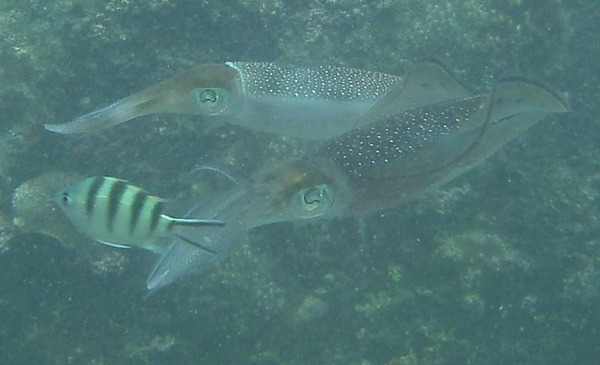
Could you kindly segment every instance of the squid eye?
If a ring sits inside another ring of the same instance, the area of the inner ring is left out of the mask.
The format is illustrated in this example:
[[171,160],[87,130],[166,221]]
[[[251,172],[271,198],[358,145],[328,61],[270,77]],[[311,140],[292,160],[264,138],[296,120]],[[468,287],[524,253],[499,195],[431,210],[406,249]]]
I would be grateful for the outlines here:
[[66,206],[70,205],[71,201],[71,199],[68,193],[64,192],[62,195],[61,199],[62,203]]
[[303,199],[305,203],[310,205],[314,204],[318,204],[322,202],[323,195],[321,190],[317,188],[314,188],[310,189],[304,194]]
[[216,102],[218,98],[217,93],[213,90],[208,89],[210,90],[205,90],[200,93],[198,97],[198,98],[201,103],[205,103],[209,102],[212,103]]

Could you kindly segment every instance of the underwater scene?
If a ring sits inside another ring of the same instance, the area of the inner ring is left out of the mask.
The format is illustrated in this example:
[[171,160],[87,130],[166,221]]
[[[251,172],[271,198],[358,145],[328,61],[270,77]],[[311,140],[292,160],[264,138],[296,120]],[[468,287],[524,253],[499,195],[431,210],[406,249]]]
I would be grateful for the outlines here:
[[516,364],[597,364],[600,358],[600,91],[600,4],[595,0],[480,0],[476,1],[356,0],[265,1],[129,0],[0,1],[0,364],[326,364],[353,365]]

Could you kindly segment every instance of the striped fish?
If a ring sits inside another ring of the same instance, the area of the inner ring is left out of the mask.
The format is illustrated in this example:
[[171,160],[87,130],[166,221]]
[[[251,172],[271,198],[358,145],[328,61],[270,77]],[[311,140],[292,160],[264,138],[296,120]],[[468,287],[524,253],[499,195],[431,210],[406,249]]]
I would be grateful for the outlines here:
[[162,253],[168,248],[169,242],[168,238],[176,237],[190,244],[212,253],[217,253],[209,248],[192,241],[183,235],[183,227],[223,226],[224,222],[213,220],[175,218],[163,213],[165,200],[149,194],[140,188],[129,184],[126,181],[110,177],[88,177],[66,188],[56,196],[55,201],[66,215],[77,228],[99,242],[113,247],[124,248],[136,247],[146,249],[158,253]]

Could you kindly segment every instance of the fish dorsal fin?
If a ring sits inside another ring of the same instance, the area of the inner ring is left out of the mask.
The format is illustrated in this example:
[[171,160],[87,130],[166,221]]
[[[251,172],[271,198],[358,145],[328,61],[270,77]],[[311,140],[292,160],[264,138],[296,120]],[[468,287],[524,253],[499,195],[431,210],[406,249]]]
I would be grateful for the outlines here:
[[383,97],[380,101],[373,105],[370,109],[357,125],[357,127],[362,127],[387,116],[396,114],[409,109],[453,99],[458,99],[474,95],[464,87],[439,64],[432,62],[424,62],[413,66],[406,77],[403,82],[395,84]]

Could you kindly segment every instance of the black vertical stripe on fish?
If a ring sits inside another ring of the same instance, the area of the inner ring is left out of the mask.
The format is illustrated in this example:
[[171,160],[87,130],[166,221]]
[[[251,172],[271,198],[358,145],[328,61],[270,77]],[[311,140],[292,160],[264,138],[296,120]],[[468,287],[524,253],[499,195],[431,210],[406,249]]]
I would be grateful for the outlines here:
[[89,218],[92,215],[96,201],[98,192],[101,188],[104,183],[105,179],[102,177],[97,177],[93,179],[93,180],[87,193],[85,205],[86,214]]
[[148,197],[147,193],[141,190],[138,190],[134,198],[134,201],[131,208],[130,227],[130,234],[134,232],[136,227],[139,220],[140,214],[143,208],[147,201]]
[[113,225],[118,211],[121,204],[121,200],[124,193],[127,188],[126,182],[121,180],[116,180],[111,187],[109,194],[108,208],[107,215],[107,230],[112,232]]
[[163,203],[159,201],[154,206],[152,210],[151,215],[150,232],[154,232],[154,231],[157,227],[162,214]]

